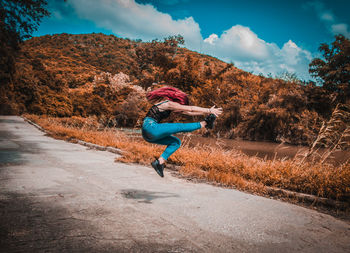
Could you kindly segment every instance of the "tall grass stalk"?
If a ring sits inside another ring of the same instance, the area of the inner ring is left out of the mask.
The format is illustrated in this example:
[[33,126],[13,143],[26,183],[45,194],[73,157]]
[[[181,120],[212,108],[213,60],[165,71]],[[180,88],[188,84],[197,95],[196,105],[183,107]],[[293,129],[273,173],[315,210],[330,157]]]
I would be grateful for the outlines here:
[[329,149],[325,152],[324,152],[320,158],[321,163],[325,162],[335,151],[340,150],[345,150],[350,149],[350,105],[342,104],[337,104],[337,105],[332,114],[331,117],[327,123],[323,122],[322,126],[316,139],[310,147],[309,151],[306,155],[307,158],[317,153],[319,147],[323,147]]

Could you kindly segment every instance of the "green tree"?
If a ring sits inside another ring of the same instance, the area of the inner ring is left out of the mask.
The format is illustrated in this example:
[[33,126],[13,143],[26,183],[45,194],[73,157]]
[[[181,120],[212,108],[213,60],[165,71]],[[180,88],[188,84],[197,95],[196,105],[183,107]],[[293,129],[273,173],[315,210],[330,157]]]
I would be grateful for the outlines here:
[[323,85],[324,88],[336,95],[337,102],[345,102],[350,99],[350,40],[346,38],[342,35],[337,35],[334,42],[330,46],[324,43],[318,48],[323,54],[324,59],[317,58],[312,61],[309,66],[310,67],[309,71],[311,75],[319,79]]

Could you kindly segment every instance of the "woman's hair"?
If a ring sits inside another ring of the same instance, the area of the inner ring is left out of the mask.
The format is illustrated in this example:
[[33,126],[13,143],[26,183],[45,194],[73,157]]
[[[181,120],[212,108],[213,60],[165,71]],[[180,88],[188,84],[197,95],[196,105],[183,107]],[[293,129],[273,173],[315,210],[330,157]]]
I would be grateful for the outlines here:
[[164,86],[166,87],[159,88],[149,92],[146,94],[148,100],[156,100],[161,98],[165,98],[171,101],[176,102],[183,105],[187,105],[189,104],[188,95],[182,91],[176,88],[169,86]]

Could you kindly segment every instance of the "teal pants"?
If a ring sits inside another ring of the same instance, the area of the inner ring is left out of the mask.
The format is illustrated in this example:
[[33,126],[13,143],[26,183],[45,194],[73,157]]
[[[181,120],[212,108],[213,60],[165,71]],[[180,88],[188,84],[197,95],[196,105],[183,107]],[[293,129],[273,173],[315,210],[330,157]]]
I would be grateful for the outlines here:
[[181,143],[180,139],[172,135],[181,132],[191,132],[201,128],[200,122],[188,123],[160,123],[156,122],[153,118],[147,117],[144,120],[142,128],[142,136],[147,142],[159,144],[164,145],[168,145],[164,151],[161,156],[162,158],[166,160],[180,147]]

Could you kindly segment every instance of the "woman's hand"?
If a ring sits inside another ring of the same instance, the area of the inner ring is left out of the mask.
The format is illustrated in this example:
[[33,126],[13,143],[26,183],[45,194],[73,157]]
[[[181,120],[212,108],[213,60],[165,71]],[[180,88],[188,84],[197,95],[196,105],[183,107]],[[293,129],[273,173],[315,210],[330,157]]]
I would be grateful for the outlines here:
[[213,114],[218,117],[218,116],[222,114],[223,110],[222,108],[215,108],[215,105],[213,106],[209,109],[207,110],[209,110],[209,114]]

